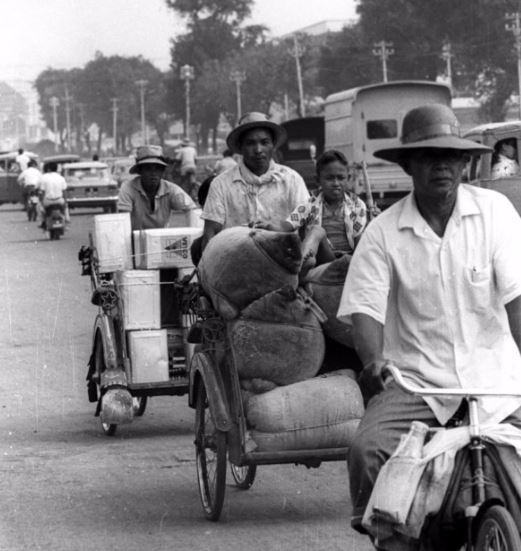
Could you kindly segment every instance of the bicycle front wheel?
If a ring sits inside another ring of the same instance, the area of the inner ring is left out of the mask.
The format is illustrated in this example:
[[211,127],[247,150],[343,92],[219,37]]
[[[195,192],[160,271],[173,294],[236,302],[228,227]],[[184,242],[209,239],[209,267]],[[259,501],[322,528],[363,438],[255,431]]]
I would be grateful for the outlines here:
[[477,529],[476,536],[475,551],[515,551],[521,549],[521,539],[516,525],[511,515],[504,506],[494,505],[487,510],[480,519]]

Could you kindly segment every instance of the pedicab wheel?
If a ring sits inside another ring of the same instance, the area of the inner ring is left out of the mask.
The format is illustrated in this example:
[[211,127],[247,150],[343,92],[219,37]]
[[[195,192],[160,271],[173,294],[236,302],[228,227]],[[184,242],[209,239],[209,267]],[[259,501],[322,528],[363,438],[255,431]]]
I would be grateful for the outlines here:
[[253,484],[256,474],[256,465],[237,466],[231,463],[230,464],[230,468],[232,475],[237,487],[240,489],[245,490],[249,489]]
[[495,505],[486,510],[480,519],[477,527],[476,542],[474,548],[475,551],[513,551],[521,549],[521,540],[519,532],[515,523],[511,515],[504,506]]
[[138,417],[142,416],[145,412],[147,404],[147,396],[137,396],[139,397],[133,396],[134,415]]
[[61,235],[60,230],[56,229],[51,229],[50,232],[50,239],[53,240],[59,240]]
[[117,424],[112,424],[101,422],[101,426],[104,433],[108,436],[113,436],[116,432],[117,428]]
[[[100,375],[106,368],[104,359],[104,355],[102,339],[98,332],[96,339],[96,345],[94,358],[95,364],[95,372],[98,377],[98,382],[100,379]],[[101,428],[105,435],[110,436],[114,436],[117,428],[117,424],[104,423],[100,418],[101,424]],[[98,383],[98,395],[101,401],[101,391]]]
[[209,411],[206,390],[204,384],[201,380],[197,394],[195,421],[195,437],[197,473],[200,497],[205,515],[208,520],[217,521],[221,514],[225,491],[227,457],[226,440],[226,434],[215,427]]

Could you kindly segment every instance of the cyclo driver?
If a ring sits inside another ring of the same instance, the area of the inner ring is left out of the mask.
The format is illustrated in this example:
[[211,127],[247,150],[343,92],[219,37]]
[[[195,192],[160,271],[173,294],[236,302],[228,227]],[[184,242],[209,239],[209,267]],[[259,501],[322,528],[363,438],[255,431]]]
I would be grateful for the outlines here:
[[[352,326],[356,348],[364,366],[359,381],[367,406],[348,456],[351,496],[353,503],[352,527],[365,534],[361,521],[379,470],[394,451],[414,419],[433,427],[444,426],[460,407],[459,398],[422,398],[406,394],[393,382],[384,383],[386,360],[399,366],[405,378],[414,384],[425,387],[521,388],[521,250],[518,241],[521,230],[521,219],[507,198],[496,192],[460,183],[461,174],[471,154],[483,154],[490,149],[459,137],[459,122],[447,106],[432,105],[409,110],[403,121],[401,146],[375,152],[376,157],[397,163],[413,178],[413,192],[379,215],[367,228],[352,259],[338,315]],[[488,397],[480,401],[479,422],[505,422],[521,427],[520,399]]]

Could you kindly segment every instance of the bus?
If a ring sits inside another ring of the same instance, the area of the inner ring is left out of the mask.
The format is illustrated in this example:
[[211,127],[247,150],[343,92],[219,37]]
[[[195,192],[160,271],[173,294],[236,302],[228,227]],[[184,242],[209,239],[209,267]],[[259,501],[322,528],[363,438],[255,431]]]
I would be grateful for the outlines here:
[[432,103],[451,105],[451,91],[447,85],[429,81],[410,81],[380,83],[359,87],[332,94],[325,99],[325,149],[336,149],[344,153],[354,172],[351,182],[352,190],[364,198],[369,189],[380,207],[385,208],[412,190],[412,180],[398,165],[376,158],[374,152],[381,149],[399,146],[402,121],[406,113],[413,108]]

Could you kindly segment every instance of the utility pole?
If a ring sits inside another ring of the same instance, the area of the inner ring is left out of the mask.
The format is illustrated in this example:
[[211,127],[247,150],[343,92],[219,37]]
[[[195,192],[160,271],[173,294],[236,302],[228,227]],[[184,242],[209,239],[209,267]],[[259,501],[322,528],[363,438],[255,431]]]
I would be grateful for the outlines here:
[[442,53],[441,57],[446,63],[447,79],[451,90],[453,86],[452,81],[452,60],[453,56],[451,48],[451,44],[447,39],[442,46]]
[[393,43],[382,40],[382,41],[374,43],[374,47],[372,52],[374,56],[380,57],[382,62],[383,76],[383,82],[388,82],[387,73],[387,60],[389,56],[394,54]]
[[78,110],[79,118],[80,122],[79,129],[79,137],[78,134],[78,128],[76,124],[76,147],[80,155],[83,151],[84,135],[83,136],[84,128],[84,103],[76,103],[75,105]]
[[305,117],[305,110],[302,77],[301,71],[300,58],[303,54],[303,50],[298,41],[296,32],[293,36],[293,40],[294,44],[292,49],[289,50],[290,55],[291,55],[295,58],[296,64],[297,80],[299,95],[299,108],[301,117]]
[[149,81],[141,79],[141,80],[136,81],[136,85],[139,87],[140,91],[141,118],[141,122],[142,136],[143,144],[147,144],[148,140],[147,139],[146,131],[145,116],[145,88]]
[[185,121],[185,138],[189,140],[190,118],[190,81],[194,79],[194,68],[187,64],[181,67],[180,78],[185,81],[185,99],[186,103],[185,108],[186,112]]
[[115,98],[111,98],[112,105],[111,110],[113,114],[113,152],[115,156],[117,153],[117,118],[118,108],[117,104],[118,102],[118,98],[113,97]]
[[72,98],[69,94],[68,88],[66,85],[65,90],[65,95],[64,99],[65,103],[66,123],[67,135],[67,152],[71,153],[71,130],[70,117],[71,107],[70,103]]
[[241,100],[241,86],[242,82],[246,79],[246,75],[244,71],[238,70],[233,70],[230,75],[230,79],[235,82],[236,86],[237,110],[237,122],[239,121],[242,115]]
[[57,108],[59,105],[59,100],[56,96],[52,96],[49,100],[49,103],[53,111],[53,130],[55,142],[55,152],[58,152],[58,135],[57,112]]
[[517,53],[518,79],[519,109],[520,117],[521,119],[521,36],[520,13],[518,12],[514,12],[516,13],[506,14],[505,18],[513,23],[505,25],[506,29],[512,32],[514,36],[515,40],[515,46]]

